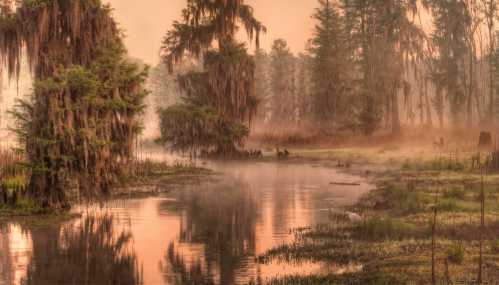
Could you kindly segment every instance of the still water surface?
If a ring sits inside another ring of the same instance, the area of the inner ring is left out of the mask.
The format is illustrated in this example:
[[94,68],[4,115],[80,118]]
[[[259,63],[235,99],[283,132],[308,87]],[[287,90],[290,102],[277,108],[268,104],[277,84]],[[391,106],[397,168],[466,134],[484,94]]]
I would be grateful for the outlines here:
[[65,223],[48,225],[29,226],[12,223],[0,225],[0,284],[221,284],[245,284],[287,274],[323,273],[344,270],[329,264],[295,264],[277,263],[262,265],[255,262],[255,257],[273,247],[293,239],[290,229],[328,222],[329,210],[353,203],[372,187],[366,183],[354,187],[330,185],[330,182],[362,182],[360,177],[340,173],[333,169],[319,165],[284,163],[249,163],[222,163],[209,166],[225,174],[214,181],[175,190],[155,197],[112,201],[103,206],[79,207],[74,210],[82,213],[82,217]]

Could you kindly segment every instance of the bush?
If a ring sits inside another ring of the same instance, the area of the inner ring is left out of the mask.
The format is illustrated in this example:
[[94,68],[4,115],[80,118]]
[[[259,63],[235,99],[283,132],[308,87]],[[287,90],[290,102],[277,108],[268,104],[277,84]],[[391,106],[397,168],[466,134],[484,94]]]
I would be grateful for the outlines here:
[[421,160],[412,160],[406,159],[402,165],[402,170],[411,170],[432,171],[441,171],[443,170],[460,172],[461,171],[465,171],[466,167],[463,162],[447,159],[449,158],[444,158],[440,159],[435,159],[423,161]]
[[455,188],[445,191],[444,195],[444,198],[448,198],[448,199],[452,198],[464,200],[466,197],[466,192],[464,189],[455,187],[457,188]]
[[462,264],[464,260],[465,252],[464,247],[460,244],[455,244],[453,245],[447,249],[447,260],[452,263],[457,264]]
[[491,252],[494,254],[499,254],[499,240],[496,240],[492,242],[491,248]]
[[457,212],[457,211],[461,210],[461,208],[457,203],[456,201],[452,200],[443,200],[438,204],[437,209],[438,211],[443,212]]
[[200,106],[185,103],[172,106],[166,109],[160,110],[160,123],[161,137],[158,142],[166,145],[170,145],[173,150],[185,152],[200,149],[215,149],[220,153],[224,154],[236,150],[236,145],[241,145],[244,139],[248,136],[249,132],[248,128],[240,122],[226,118],[218,114],[214,107],[208,106]]
[[386,208],[390,209],[400,214],[412,214],[420,212],[425,209],[426,202],[422,194],[416,191],[410,191],[406,189],[401,188],[394,185],[390,185],[385,188],[383,194],[381,195],[384,199]]
[[354,238],[368,240],[400,240],[407,237],[414,236],[415,232],[416,232],[414,226],[403,222],[399,220],[388,218],[374,218],[366,221],[356,226],[353,230],[353,234]]

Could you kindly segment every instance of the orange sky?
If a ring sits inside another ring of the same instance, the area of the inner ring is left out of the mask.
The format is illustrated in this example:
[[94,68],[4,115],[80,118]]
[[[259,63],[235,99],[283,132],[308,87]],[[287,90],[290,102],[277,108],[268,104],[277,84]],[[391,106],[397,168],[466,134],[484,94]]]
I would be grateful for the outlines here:
[[[139,58],[150,64],[157,63],[159,49],[162,37],[170,27],[173,21],[179,18],[182,8],[186,5],[186,0],[105,0],[111,3],[115,10],[115,17],[125,31],[127,36],[125,40],[131,56]],[[282,38],[287,40],[293,52],[299,52],[304,49],[306,41],[310,37],[314,24],[311,16],[317,4],[317,0],[247,0],[247,3],[254,7],[257,18],[263,22],[269,30],[262,40],[262,48],[268,48],[273,39]]]

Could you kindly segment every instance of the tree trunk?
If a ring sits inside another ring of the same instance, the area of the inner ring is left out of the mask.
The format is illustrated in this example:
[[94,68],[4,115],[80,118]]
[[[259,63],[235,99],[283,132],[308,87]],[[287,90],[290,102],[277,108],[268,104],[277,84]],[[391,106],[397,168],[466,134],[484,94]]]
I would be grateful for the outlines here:
[[426,114],[427,112],[426,119],[427,119],[426,124],[428,127],[432,127],[433,123],[432,115],[431,106],[428,94],[428,82],[425,78],[424,83],[424,91],[426,110]]
[[392,92],[392,101],[391,105],[392,111],[392,134],[396,136],[400,135],[401,129],[400,122],[399,109],[399,105],[397,87],[395,83]]

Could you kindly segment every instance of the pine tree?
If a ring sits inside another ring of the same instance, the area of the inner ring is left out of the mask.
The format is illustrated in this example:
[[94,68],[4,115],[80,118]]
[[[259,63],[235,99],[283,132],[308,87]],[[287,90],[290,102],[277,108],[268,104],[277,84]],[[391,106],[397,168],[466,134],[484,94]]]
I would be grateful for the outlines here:
[[259,102],[258,110],[256,115],[256,119],[261,121],[259,123],[265,123],[268,118],[267,116],[270,112],[271,94],[270,65],[271,59],[269,54],[265,50],[259,49],[255,53],[255,94]]
[[295,111],[294,108],[295,95],[294,76],[294,56],[290,51],[286,41],[282,39],[278,39],[273,42],[271,54],[271,68],[270,80],[272,93],[270,103],[271,117],[272,123],[278,126],[281,126],[285,123],[293,123]]
[[298,122],[303,125],[312,119],[310,116],[312,112],[311,107],[312,98],[311,97],[311,57],[307,54],[300,53],[297,58],[297,73],[296,86],[297,108]]
[[343,21],[332,1],[326,0],[319,0],[319,5],[313,17],[317,22],[315,29],[313,38],[311,39],[309,51],[312,58],[313,102],[313,108],[317,123],[324,128],[330,128],[338,124],[341,119],[350,111],[347,105],[342,104],[346,95],[346,89],[349,83],[348,75],[348,48],[345,44],[345,29]]

